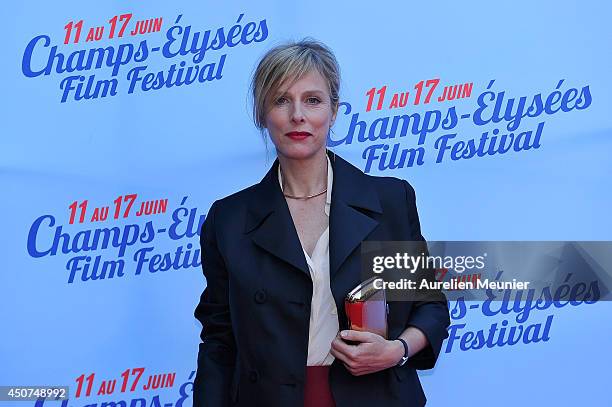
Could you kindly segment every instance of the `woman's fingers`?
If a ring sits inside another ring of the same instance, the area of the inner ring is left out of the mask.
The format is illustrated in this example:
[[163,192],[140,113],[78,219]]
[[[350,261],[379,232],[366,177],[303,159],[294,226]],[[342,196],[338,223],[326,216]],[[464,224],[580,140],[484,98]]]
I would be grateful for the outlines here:
[[[387,367],[380,359],[383,355],[381,346],[378,342],[387,341],[380,336],[372,333],[348,330],[349,331],[343,331],[332,341],[331,348],[331,354],[342,362],[348,371],[353,375],[358,376],[375,372]],[[358,342],[357,345],[348,344],[343,340],[348,340]]]
[[346,340],[363,343],[364,342],[376,342],[383,338],[379,335],[369,332],[364,331],[348,330],[344,330],[340,332],[340,337],[344,340]]
[[354,360],[356,356],[356,350],[357,346],[353,345],[348,345],[342,340],[337,336],[332,342],[331,347],[331,351],[333,356],[338,358],[344,362],[348,362]]

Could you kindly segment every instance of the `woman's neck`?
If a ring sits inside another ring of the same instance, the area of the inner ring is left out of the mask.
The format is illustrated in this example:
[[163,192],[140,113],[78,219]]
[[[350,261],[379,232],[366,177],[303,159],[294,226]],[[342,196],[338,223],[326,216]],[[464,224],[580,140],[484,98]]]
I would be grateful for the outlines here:
[[302,160],[290,159],[279,155],[279,162],[282,174],[283,190],[285,194],[303,197],[313,195],[321,192],[327,188],[327,163],[326,150],[323,150],[323,154],[318,154],[308,159]]

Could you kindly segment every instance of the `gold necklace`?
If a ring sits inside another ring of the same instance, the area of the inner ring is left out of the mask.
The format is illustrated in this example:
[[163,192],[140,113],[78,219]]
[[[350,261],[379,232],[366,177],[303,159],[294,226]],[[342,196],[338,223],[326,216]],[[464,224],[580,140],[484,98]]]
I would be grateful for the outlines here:
[[303,197],[296,196],[285,194],[284,195],[286,198],[302,200],[306,200],[311,198],[319,196],[327,192],[327,187],[326,189],[318,193],[311,195],[310,195]]

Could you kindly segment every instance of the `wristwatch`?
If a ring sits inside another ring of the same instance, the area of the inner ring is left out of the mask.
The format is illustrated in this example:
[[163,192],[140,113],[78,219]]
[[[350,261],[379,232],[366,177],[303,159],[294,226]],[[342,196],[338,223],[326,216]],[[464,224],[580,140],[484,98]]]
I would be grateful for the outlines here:
[[404,348],[404,355],[400,360],[396,366],[402,366],[408,361],[409,357],[409,348],[407,342],[403,339],[398,337],[397,340],[399,340],[402,344]]

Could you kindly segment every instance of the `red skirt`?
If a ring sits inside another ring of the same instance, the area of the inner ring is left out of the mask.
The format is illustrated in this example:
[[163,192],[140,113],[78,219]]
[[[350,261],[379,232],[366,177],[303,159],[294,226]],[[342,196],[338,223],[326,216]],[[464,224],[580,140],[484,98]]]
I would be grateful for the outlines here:
[[329,376],[330,366],[307,366],[306,373],[304,407],[335,407],[335,404],[329,383]]

